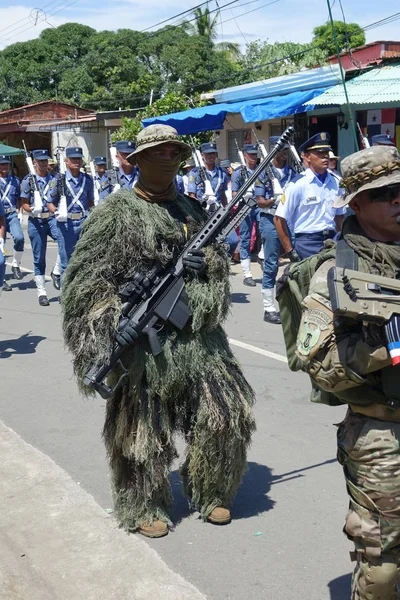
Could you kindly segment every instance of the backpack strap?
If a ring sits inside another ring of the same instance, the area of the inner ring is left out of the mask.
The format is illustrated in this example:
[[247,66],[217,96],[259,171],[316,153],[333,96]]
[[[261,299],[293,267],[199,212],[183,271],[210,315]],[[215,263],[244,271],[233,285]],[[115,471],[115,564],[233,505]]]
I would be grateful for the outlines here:
[[356,252],[351,248],[342,236],[338,241],[336,245],[336,266],[340,268],[344,268],[357,271],[358,269],[358,256]]

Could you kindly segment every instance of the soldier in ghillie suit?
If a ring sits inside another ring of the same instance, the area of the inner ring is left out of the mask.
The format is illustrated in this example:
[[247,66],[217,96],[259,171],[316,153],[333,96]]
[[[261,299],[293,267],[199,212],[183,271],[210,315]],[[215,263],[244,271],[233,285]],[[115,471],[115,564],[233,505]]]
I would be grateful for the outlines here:
[[[159,333],[163,350],[157,357],[152,354],[147,338],[141,337],[135,341],[135,332],[126,332],[118,340],[127,345],[121,360],[129,373],[128,378],[107,403],[105,424],[103,434],[110,463],[115,512],[122,527],[152,537],[167,535],[169,523],[168,510],[172,499],[169,481],[170,465],[177,455],[173,437],[178,432],[185,436],[188,446],[182,473],[185,492],[204,520],[221,524],[230,522],[229,507],[246,468],[246,453],[255,426],[252,414],[253,393],[231,351],[222,324],[230,307],[229,258],[224,245],[212,245],[185,258],[185,285],[192,317],[181,332],[167,323]],[[181,162],[190,156],[190,147],[180,140],[176,131],[168,126],[155,125],[145,129],[138,135],[137,148],[132,157],[141,172],[134,190],[122,190],[111,195],[90,214],[65,276],[62,298],[64,337],[73,357],[75,370],[82,392],[87,395],[93,392],[82,384],[83,376],[93,364],[102,364],[110,355],[121,313],[120,289],[137,273],[147,273],[155,264],[168,265],[185,244],[201,227],[208,217],[196,200],[177,194],[174,179]]]
[[[342,160],[343,186],[347,192],[335,201],[334,206],[340,208],[349,204],[354,213],[345,220],[342,231],[342,239],[335,248],[328,248],[319,255],[320,266],[311,280],[309,292],[303,302],[304,310],[297,340],[296,353],[314,383],[313,397],[330,404],[348,404],[348,412],[338,431],[338,459],[343,466],[350,503],[344,530],[356,547],[351,557],[357,562],[352,581],[352,600],[395,600],[399,598],[397,588],[400,572],[400,338],[400,296],[390,296],[393,313],[383,324],[375,321],[379,311],[370,311],[363,288],[356,289],[350,282],[351,272],[366,273],[374,280],[381,276],[389,287],[393,280],[400,279],[400,156],[396,148],[386,146],[365,149]],[[379,286],[369,285],[371,303],[379,300]],[[337,287],[332,290],[333,273],[331,267],[336,267]],[[354,319],[346,315],[356,306],[359,312]],[[343,311],[338,301],[339,293],[344,300]],[[380,310],[389,305],[382,302]],[[329,258],[323,262],[324,252]]]

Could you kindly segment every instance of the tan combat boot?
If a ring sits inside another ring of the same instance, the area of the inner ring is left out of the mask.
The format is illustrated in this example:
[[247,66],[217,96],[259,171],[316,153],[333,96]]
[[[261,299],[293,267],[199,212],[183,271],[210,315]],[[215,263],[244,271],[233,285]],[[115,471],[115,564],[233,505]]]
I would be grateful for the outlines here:
[[144,522],[139,526],[138,531],[141,534],[146,537],[153,538],[157,538],[162,537],[167,535],[169,531],[167,525],[162,520],[156,520],[151,524]]
[[219,524],[221,525],[230,523],[231,519],[231,515],[229,510],[227,508],[221,507],[217,507],[213,509],[213,510],[210,514],[207,519],[210,522],[214,524]]

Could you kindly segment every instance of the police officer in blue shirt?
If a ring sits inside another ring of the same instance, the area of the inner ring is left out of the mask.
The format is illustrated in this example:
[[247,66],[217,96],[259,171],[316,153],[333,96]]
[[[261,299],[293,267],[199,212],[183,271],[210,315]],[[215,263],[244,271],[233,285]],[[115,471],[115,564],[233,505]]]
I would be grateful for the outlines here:
[[98,196],[98,204],[102,203],[107,196],[113,191],[112,179],[106,170],[107,160],[105,156],[96,156],[93,160],[95,167],[96,173],[94,179],[94,185],[95,191],[97,188]]
[[185,192],[183,177],[179,174],[177,174],[174,181],[175,182],[175,186],[178,193],[183,195]]
[[[24,248],[24,236],[20,220],[23,214],[19,212],[20,183],[18,178],[10,172],[11,159],[8,156],[0,155],[0,195],[1,201],[5,215],[6,227],[6,232],[11,234],[14,244],[14,251],[12,265],[12,273],[15,279],[21,280],[23,276],[20,269],[20,265]],[[5,280],[2,288],[6,291],[11,291],[12,289]]]
[[[264,313],[264,321],[274,324],[281,324],[280,316],[276,309],[274,299],[275,295],[274,291],[281,248],[281,244],[274,223],[274,217],[277,206],[291,181],[296,179],[297,175],[293,168],[287,164],[288,157],[287,146],[276,154],[271,164],[271,168],[262,174],[255,184],[255,191],[259,208],[259,226],[264,253],[262,288],[262,294]],[[270,149],[277,143],[279,136],[270,136]]]
[[[304,174],[289,185],[276,211],[275,224],[286,255],[294,262],[320,252],[326,240],[334,237],[341,228],[346,208],[334,209],[333,204],[340,192],[338,179],[328,172],[330,144],[330,137],[328,133],[323,132],[313,136],[299,148],[299,152],[303,153],[309,165]],[[295,240],[293,246],[289,230],[294,234]]]
[[[240,225],[239,231],[240,235],[240,259],[244,277],[243,284],[249,286],[254,287],[256,284],[252,276],[251,269],[251,253],[250,249],[251,241],[251,236],[254,224],[258,219],[258,215],[259,211],[257,207],[254,207]],[[232,197],[234,197],[246,180],[254,171],[257,165],[257,154],[258,150],[257,145],[251,144],[244,144],[242,150],[245,163],[233,171],[231,188],[232,190]],[[248,198],[254,197],[254,185],[245,193]]]
[[[59,175],[51,181],[47,201],[50,212],[55,214],[58,230],[58,241],[62,275],[66,268],[80,235],[81,228],[88,214],[89,209],[94,206],[94,188],[92,178],[87,174],[82,173],[83,155],[82,148],[69,146],[66,150],[66,173]],[[64,194],[66,198],[67,214],[63,214],[60,202]]]
[[[47,199],[50,188],[50,184],[54,177],[48,170],[48,162],[51,158],[47,150],[41,149],[31,151],[34,166],[36,173],[35,175],[28,174],[23,180],[21,186],[21,203],[23,210],[29,214],[28,221],[28,235],[31,243],[34,265],[34,278],[37,290],[39,306],[50,306],[45,287],[46,256],[47,244],[47,237],[50,236],[54,241],[58,242],[58,230],[56,221],[54,216],[49,210],[47,203]],[[42,202],[41,211],[36,207],[34,199],[35,183],[33,177],[35,178],[40,194]]]
[[118,141],[115,145],[117,151],[116,156],[120,166],[117,175],[117,183],[119,183],[122,188],[132,189],[138,179],[139,174],[137,166],[136,167],[128,161],[127,157],[133,153],[136,147],[135,143],[131,141]]
[[197,199],[202,202],[206,201],[209,208],[216,204],[225,206],[227,202],[225,191],[227,190],[229,178],[226,172],[221,168],[216,166],[217,152],[217,147],[215,143],[211,142],[207,143],[203,143],[200,148],[203,161],[205,166],[204,173],[211,185],[212,194],[206,193],[206,185],[200,175],[200,168],[190,172],[189,176],[188,191],[190,196]]
[[4,279],[5,273],[5,268],[4,245],[6,233],[5,213],[4,212],[3,204],[0,201],[0,297],[3,290]]

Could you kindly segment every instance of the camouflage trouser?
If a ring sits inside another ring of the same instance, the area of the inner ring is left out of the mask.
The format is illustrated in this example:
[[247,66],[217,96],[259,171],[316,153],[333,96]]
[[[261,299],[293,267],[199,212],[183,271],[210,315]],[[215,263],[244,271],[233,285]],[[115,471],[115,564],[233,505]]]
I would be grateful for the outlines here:
[[349,512],[346,517],[344,531],[355,544],[355,552],[350,554],[357,562],[352,581],[352,600],[394,600],[400,598],[397,591],[397,584],[400,577],[400,423],[379,420],[349,411],[338,431],[338,460],[343,465],[350,502]]

